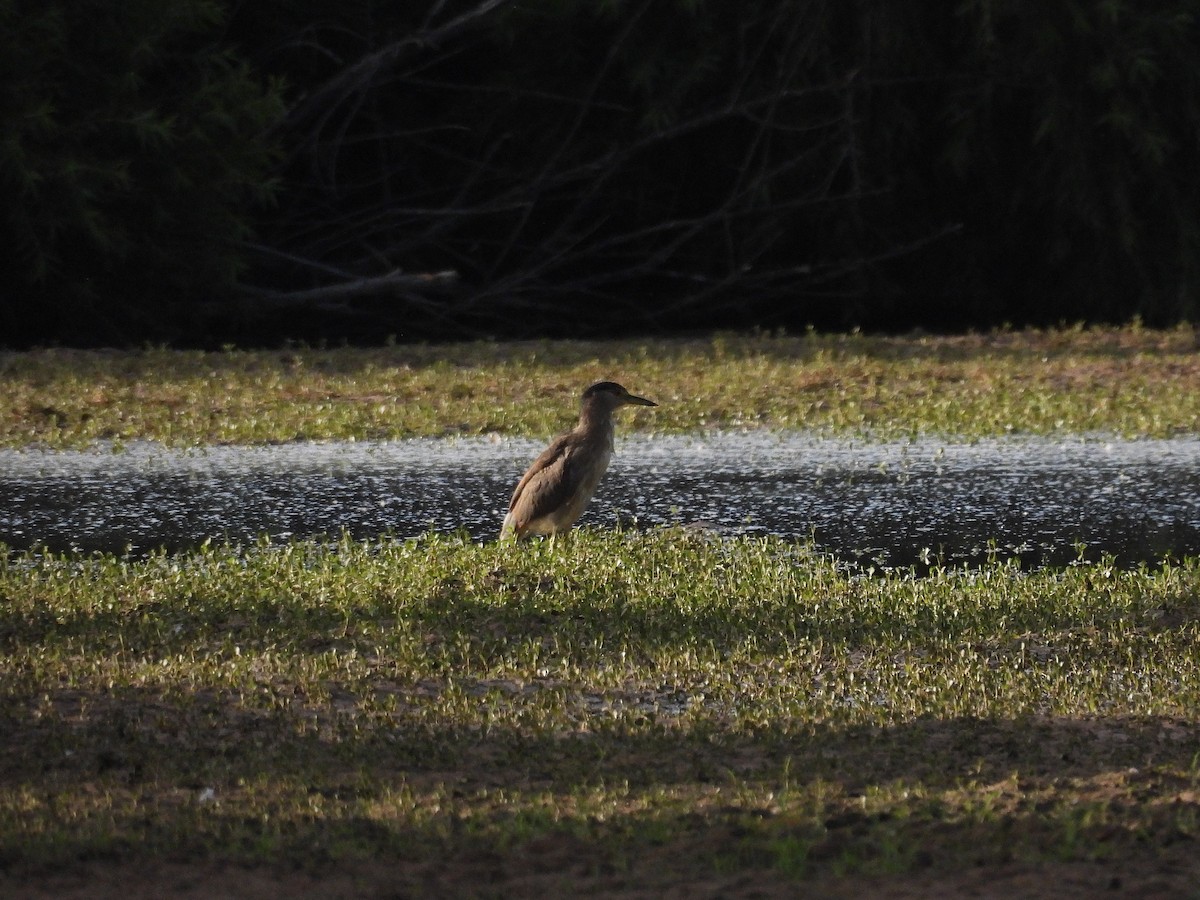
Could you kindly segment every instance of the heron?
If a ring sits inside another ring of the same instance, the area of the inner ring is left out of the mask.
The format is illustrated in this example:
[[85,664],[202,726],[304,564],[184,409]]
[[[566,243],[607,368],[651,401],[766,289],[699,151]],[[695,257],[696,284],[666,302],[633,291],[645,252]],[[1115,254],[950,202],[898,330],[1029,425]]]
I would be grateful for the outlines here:
[[513,536],[520,539],[536,535],[551,536],[569,529],[580,517],[608,466],[614,451],[614,413],[619,407],[630,405],[655,407],[655,402],[632,394],[621,385],[609,380],[590,385],[582,394],[580,420],[572,430],[556,438],[534,461],[521,478],[514,491],[501,530],[501,538]]

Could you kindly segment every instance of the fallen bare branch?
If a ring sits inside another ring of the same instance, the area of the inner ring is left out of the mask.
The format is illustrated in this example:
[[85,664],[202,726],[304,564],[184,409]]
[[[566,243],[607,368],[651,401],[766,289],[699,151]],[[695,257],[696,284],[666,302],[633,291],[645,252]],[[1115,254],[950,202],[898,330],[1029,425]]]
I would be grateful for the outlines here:
[[265,306],[283,307],[292,306],[311,306],[319,308],[331,308],[344,305],[350,301],[366,296],[379,296],[423,290],[445,289],[457,282],[459,275],[454,271],[444,271],[429,273],[409,274],[396,270],[380,276],[363,277],[314,288],[291,291],[271,291],[246,287],[244,291]]

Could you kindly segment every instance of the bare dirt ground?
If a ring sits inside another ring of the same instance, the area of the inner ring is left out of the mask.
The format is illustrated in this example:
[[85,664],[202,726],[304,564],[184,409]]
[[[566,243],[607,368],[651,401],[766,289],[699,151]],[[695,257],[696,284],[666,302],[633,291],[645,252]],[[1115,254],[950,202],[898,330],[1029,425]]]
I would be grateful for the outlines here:
[[[854,825],[830,821],[828,839],[812,848],[812,868],[797,874],[750,863],[730,871],[713,864],[738,844],[737,823],[698,814],[695,826],[630,858],[562,832],[543,834],[500,851],[451,849],[439,858],[426,848],[408,860],[396,856],[357,863],[291,855],[296,864],[235,865],[185,855],[155,859],[132,838],[111,858],[82,859],[58,869],[25,868],[17,855],[7,859],[0,845],[0,898],[88,900],[162,898],[475,898],[611,897],[626,900],[658,898],[805,898],[907,900],[921,898],[1067,898],[1194,898],[1200,900],[1200,844],[1186,814],[1197,802],[1191,775],[1130,768],[1127,753],[1145,756],[1152,745],[1172,769],[1185,773],[1194,754],[1188,724],[1173,720],[1044,723],[1029,739],[1037,752],[1022,759],[1029,774],[1020,785],[1003,778],[1003,765],[990,773],[1008,793],[994,799],[1000,818],[1012,815],[1005,826],[972,834],[949,822],[925,829],[917,822],[909,834],[925,848],[901,875],[830,875]],[[1021,814],[1009,808],[1020,792],[1069,783],[1078,806],[1112,809],[1114,818],[1068,842],[1036,814]],[[973,752],[998,760],[1016,725],[922,723],[901,735],[900,743],[930,750],[939,742],[969,742]],[[485,756],[464,768],[482,782],[496,774]],[[1057,853],[1073,853],[1072,861],[1025,861],[1033,854],[1054,860]],[[649,758],[638,758],[630,769],[650,766]],[[1078,759],[1070,756],[1071,748],[1087,748]],[[1126,805],[1142,814],[1117,815]],[[872,749],[850,769],[865,766]],[[837,747],[850,755],[854,740]],[[978,861],[970,858],[975,845],[982,849]],[[427,777],[445,782],[445,772]],[[626,772],[614,758],[613,771]]]
[[1068,898],[1160,898],[1166,900],[1200,897],[1200,860],[1190,842],[1160,851],[1147,847],[1146,858],[1089,863],[1007,864],[947,872],[929,872],[891,876],[793,880],[775,872],[751,870],[727,876],[689,875],[681,859],[664,860],[652,853],[632,871],[612,872],[586,847],[566,837],[535,841],[508,857],[457,858],[431,865],[369,863],[316,874],[214,865],[164,862],[149,864],[90,863],[67,872],[17,880],[0,876],[0,897],[67,900],[142,900],[146,898],[315,898],[574,897],[611,897],[623,900],[703,900],[721,898],[782,898],[799,896],[837,900],[866,897],[894,900],[925,898]]

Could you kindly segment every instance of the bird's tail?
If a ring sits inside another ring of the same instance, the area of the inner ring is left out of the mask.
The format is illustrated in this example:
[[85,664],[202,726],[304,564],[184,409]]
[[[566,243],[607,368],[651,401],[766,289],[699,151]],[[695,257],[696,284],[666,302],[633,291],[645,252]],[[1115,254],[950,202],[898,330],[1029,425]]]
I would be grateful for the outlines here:
[[505,515],[499,535],[500,540],[512,539],[517,537],[516,527],[511,511]]

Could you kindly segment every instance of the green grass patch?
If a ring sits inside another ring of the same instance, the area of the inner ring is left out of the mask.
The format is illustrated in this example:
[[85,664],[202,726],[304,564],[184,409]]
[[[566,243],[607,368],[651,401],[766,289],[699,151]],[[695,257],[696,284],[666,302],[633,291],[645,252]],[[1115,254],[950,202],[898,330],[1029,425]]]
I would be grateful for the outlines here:
[[1131,436],[1163,436],[1200,431],[1200,361],[1192,328],[1156,332],[1132,327],[938,337],[724,335],[702,340],[498,343],[203,353],[154,349],[133,353],[56,350],[0,354],[0,446],[79,447],[93,442],[150,439],[174,445],[340,439],[375,439],[489,433],[546,436],[572,422],[582,389],[595,380],[613,379],[661,403],[658,409],[623,412],[623,428],[666,431],[761,427],[892,438],[921,433],[974,437],[1008,434],[1098,431]]
[[[563,894],[624,884],[645,890],[756,871],[787,882],[977,871],[977,867],[1138,862],[1156,878],[1163,854],[1193,860],[1200,831],[1200,563],[1190,560],[1128,571],[1105,562],[1024,573],[1011,564],[862,577],[794,542],[667,530],[638,534],[584,530],[552,542],[478,545],[458,536],[223,547],[145,558],[0,554],[0,892],[81,864],[117,866],[116,884],[151,860],[370,874],[366,864],[389,866],[382,880],[393,893]],[[546,436],[571,423],[583,386],[611,377],[662,406],[622,412],[623,429],[781,428],[866,438],[1099,432],[1156,437],[1200,432],[1200,357],[1190,328],[1160,333],[1131,327],[940,337],[730,335],[691,341],[558,342],[214,353],[46,351],[0,354],[0,445],[64,448],[147,439],[177,445],[498,433]],[[540,871],[566,880],[528,883]]]
[[852,575],[800,544],[772,539],[723,539],[681,530],[632,534],[584,530],[553,542],[478,545],[451,535],[410,540],[216,547],[134,561],[108,556],[13,556],[0,567],[0,866],[28,876],[82,860],[188,859],[319,868],[385,860],[437,869],[487,857],[519,861],[559,853],[584,872],[638,872],[643,883],[697,871],[715,875],[761,868],[791,879],[955,869],[993,862],[1113,859],[1200,837],[1200,733],[1193,718],[1200,702],[1200,565],[1193,561],[1128,571],[1103,563],[1030,573],[1005,564],[868,578]]

